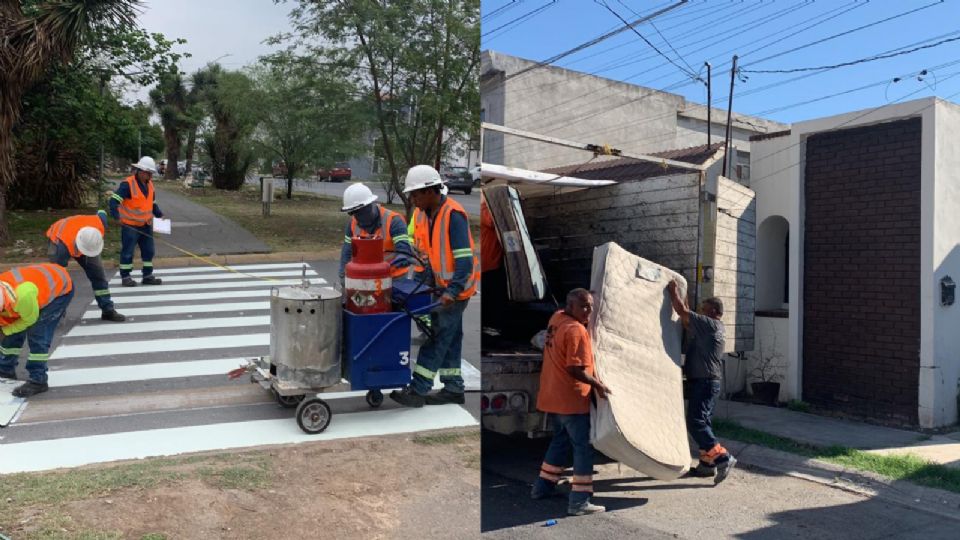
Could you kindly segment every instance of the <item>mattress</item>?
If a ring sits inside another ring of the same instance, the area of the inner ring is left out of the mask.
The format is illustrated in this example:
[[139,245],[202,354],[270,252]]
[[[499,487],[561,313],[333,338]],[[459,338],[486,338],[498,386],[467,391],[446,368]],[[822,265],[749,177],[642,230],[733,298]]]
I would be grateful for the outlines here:
[[682,292],[686,290],[686,281],[679,274],[630,253],[613,242],[594,248],[591,284],[595,302],[591,326],[597,377],[613,392],[606,400],[598,399],[591,411],[591,443],[602,453],[639,472],[660,480],[676,479],[687,471],[691,462],[684,416],[681,365],[682,325],[672,308],[666,286],[674,277],[680,282]]

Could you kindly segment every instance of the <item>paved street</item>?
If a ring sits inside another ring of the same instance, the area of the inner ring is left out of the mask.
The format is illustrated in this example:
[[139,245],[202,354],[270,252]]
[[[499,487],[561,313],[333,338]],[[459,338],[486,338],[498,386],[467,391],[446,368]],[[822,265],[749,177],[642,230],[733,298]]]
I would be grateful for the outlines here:
[[[342,197],[344,190],[352,184],[348,182],[321,182],[314,180],[305,180],[297,179],[294,184],[294,190],[304,192],[321,194],[336,197]],[[464,208],[469,214],[478,216],[480,211],[480,200],[479,189],[474,189],[470,195],[466,195],[458,191],[453,192],[453,196]],[[381,202],[386,201],[386,193],[377,183],[369,182],[365,184],[380,198]],[[275,189],[279,192],[286,189],[286,181],[275,177]],[[255,176],[247,178],[247,184],[259,186],[259,176]]]
[[[960,525],[960,515],[956,521],[807,481],[748,468],[738,468],[727,481],[715,488],[710,480],[683,479],[667,482],[656,481],[613,463],[596,464],[595,501],[608,507],[606,514],[569,518],[565,516],[565,498],[536,501],[529,500],[530,483],[535,479],[547,442],[510,439],[485,432],[483,439],[482,522],[483,537],[492,539],[669,538],[736,538],[752,540],[793,538],[814,539],[956,539]],[[544,526],[550,518],[559,522],[551,527]]]
[[[237,265],[238,275],[212,267],[168,268],[159,259],[156,272],[165,280],[161,287],[120,288],[117,275],[110,284],[118,310],[128,316],[126,323],[102,323],[87,280],[71,265],[78,288],[67,317],[60,327],[50,361],[50,391],[30,399],[14,423],[0,432],[0,473],[51,469],[93,463],[188,452],[410,432],[476,424],[477,398],[469,393],[467,405],[402,409],[387,398],[380,410],[370,410],[361,392],[324,395],[334,413],[329,429],[314,437],[300,432],[291,409],[281,408],[270,394],[244,377],[230,382],[225,375],[245,358],[269,354],[269,290],[275,285],[299,282],[303,266],[298,262]],[[479,336],[464,341],[464,369],[469,389],[478,389]],[[308,261],[308,279],[322,282],[336,276],[336,262]],[[479,301],[469,307],[465,324],[479,326]]]

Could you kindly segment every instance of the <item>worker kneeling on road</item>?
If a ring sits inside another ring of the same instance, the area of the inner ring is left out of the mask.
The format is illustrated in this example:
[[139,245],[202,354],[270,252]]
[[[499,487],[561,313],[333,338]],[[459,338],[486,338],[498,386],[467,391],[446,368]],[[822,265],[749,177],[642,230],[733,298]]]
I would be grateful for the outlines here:
[[345,267],[351,257],[351,239],[355,237],[362,238],[383,238],[384,244],[385,260],[391,264],[391,275],[394,280],[405,277],[411,264],[409,255],[412,253],[406,223],[402,215],[377,204],[377,198],[368,187],[361,183],[357,183],[348,187],[344,193],[342,211],[347,213],[351,218],[346,227],[339,268],[339,276],[342,285],[345,278]]
[[685,352],[684,372],[690,386],[690,392],[687,413],[687,429],[699,447],[699,464],[688,475],[696,477],[714,477],[714,485],[724,481],[737,461],[718,441],[712,430],[712,418],[714,407],[721,391],[722,365],[721,357],[725,347],[725,328],[722,321],[723,305],[719,298],[712,297],[703,301],[698,312],[692,312],[679,294],[677,281],[671,281],[667,286],[673,307],[687,330],[692,336]]
[[109,289],[100,255],[104,244],[104,234],[107,223],[106,211],[101,210],[95,215],[81,215],[62,218],[49,227],[46,234],[49,239],[48,257],[50,262],[66,268],[71,257],[77,261],[91,283],[95,300],[102,313],[101,318],[107,321],[122,322],[126,318],[115,310]]
[[157,172],[154,160],[149,157],[142,157],[134,167],[136,173],[121,182],[110,200],[110,215],[121,222],[121,251],[119,268],[123,286],[132,287],[138,285],[130,276],[133,269],[133,259],[135,248],[139,246],[143,265],[142,272],[142,285],[161,285],[161,280],[153,275],[153,259],[155,252],[152,223],[154,217],[162,218],[163,214],[155,201],[154,187],[152,183],[152,175]]
[[[403,405],[416,408],[425,404],[464,403],[464,385],[461,373],[461,360],[463,333],[463,315],[470,298],[475,294],[480,276],[478,259],[474,252],[474,242],[469,229],[468,215],[459,203],[442,194],[442,179],[435,169],[427,165],[419,165],[410,169],[406,175],[404,191],[417,208],[414,240],[415,248],[426,256],[429,267],[424,269],[432,277],[442,306],[430,314],[434,336],[420,347],[411,383],[403,389],[391,392],[391,399]],[[438,373],[444,387],[438,394],[427,395]]]
[[0,331],[4,335],[0,344],[0,378],[17,379],[15,371],[24,341],[28,342],[30,352],[26,366],[30,380],[14,389],[13,395],[17,397],[27,397],[47,391],[47,364],[49,348],[59,321],[63,318],[74,292],[71,279],[65,268],[56,264],[45,263],[15,268],[0,275]]
[[554,434],[542,463],[540,473],[531,492],[532,499],[540,499],[556,495],[556,486],[565,467],[569,450],[573,449],[573,474],[568,503],[568,515],[580,515],[604,512],[605,507],[591,503],[593,464],[593,449],[590,443],[590,414],[591,392],[595,392],[598,398],[605,400],[610,391],[595,375],[592,342],[586,326],[594,306],[590,291],[580,288],[568,292],[565,309],[557,312],[549,320],[544,349],[537,408],[551,415]]

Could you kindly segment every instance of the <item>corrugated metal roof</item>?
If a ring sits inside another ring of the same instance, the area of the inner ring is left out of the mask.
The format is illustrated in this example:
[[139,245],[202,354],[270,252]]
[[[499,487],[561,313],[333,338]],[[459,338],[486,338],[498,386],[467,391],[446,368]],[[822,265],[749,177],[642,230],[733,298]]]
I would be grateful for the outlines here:
[[[629,158],[620,158],[548,169],[543,172],[572,177],[587,179],[599,179],[621,181],[630,181],[659,176],[692,172],[688,169],[661,165],[653,162],[636,160]],[[703,145],[649,154],[666,159],[701,165],[707,162],[723,149],[723,142],[708,145]]]

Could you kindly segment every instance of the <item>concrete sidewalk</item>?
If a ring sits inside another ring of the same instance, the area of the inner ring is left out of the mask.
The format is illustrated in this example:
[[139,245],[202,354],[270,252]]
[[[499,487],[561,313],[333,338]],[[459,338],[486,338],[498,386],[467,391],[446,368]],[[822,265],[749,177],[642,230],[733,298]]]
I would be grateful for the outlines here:
[[167,219],[172,220],[172,235],[155,234],[158,257],[181,257],[186,255],[166,244],[171,244],[198,255],[214,255],[252,253],[268,253],[272,250],[265,244],[235,222],[164,188],[164,182],[155,183],[157,191],[157,202]]
[[960,432],[931,436],[916,432],[839,419],[825,417],[778,408],[730,401],[720,401],[715,408],[715,417],[728,419],[736,422],[742,426],[817,446],[841,446],[882,454],[913,454],[935,463],[960,468]]

